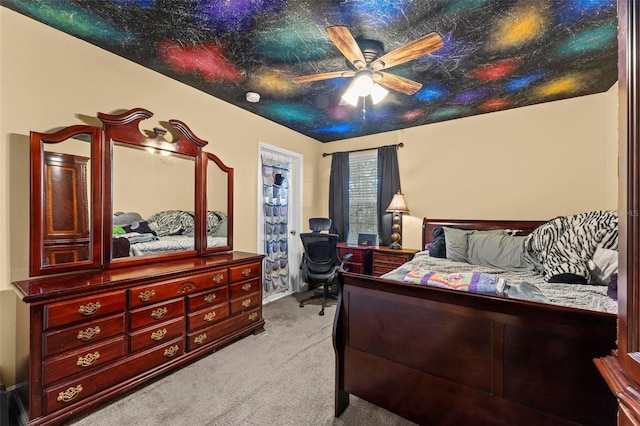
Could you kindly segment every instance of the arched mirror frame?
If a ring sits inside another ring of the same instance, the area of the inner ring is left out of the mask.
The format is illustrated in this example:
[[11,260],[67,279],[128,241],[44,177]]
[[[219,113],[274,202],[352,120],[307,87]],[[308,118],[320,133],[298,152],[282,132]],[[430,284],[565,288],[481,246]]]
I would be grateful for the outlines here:
[[[182,122],[178,120],[169,120],[170,127],[175,131],[175,140],[171,142],[164,138],[167,130],[159,128],[153,128],[155,136],[148,136],[140,131],[140,122],[151,117],[153,113],[141,108],[137,108],[121,114],[115,115],[99,113],[98,118],[103,122],[104,130],[104,154],[105,162],[104,195],[104,219],[105,225],[103,239],[103,246],[105,262],[108,268],[155,262],[165,260],[193,257],[204,252],[204,244],[203,240],[206,236],[205,214],[206,206],[204,195],[206,191],[206,182],[205,167],[202,148],[209,143],[199,138]],[[113,204],[113,148],[115,143],[153,149],[192,158],[194,159],[194,171],[195,189],[193,210],[195,215],[194,250],[190,251],[171,252],[154,255],[125,257],[114,259],[112,246]],[[231,250],[231,244],[220,248],[215,251],[226,251]]]
[[[30,132],[30,193],[31,197],[30,210],[30,275],[33,276],[99,268],[102,264],[101,238],[102,232],[102,157],[101,128],[83,125],[74,125],[52,133]],[[45,251],[46,203],[45,190],[45,144],[59,144],[70,139],[79,138],[85,135],[89,135],[90,153],[90,180],[91,184],[88,190],[89,239],[88,243],[89,259],[56,264],[47,264]]]
[[[30,194],[30,275],[34,276],[92,269],[121,267],[224,252],[233,251],[233,169],[228,167],[215,155],[201,150],[208,143],[194,135],[187,125],[178,120],[169,120],[169,127],[174,137],[172,142],[164,138],[168,130],[161,128],[153,128],[154,135],[146,135],[141,131],[140,122],[154,115],[141,107],[119,114],[97,113],[103,124],[103,128],[85,125],[74,125],[52,133],[31,132],[30,145],[30,167],[31,171]],[[193,159],[195,233],[194,250],[145,256],[134,256],[118,259],[112,259],[112,230],[113,220],[112,209],[113,173],[112,152],[114,142],[141,148],[153,148]],[[44,144],[54,144],[85,134],[90,135],[91,155],[91,185],[89,190],[90,230],[89,239],[90,259],[56,265],[45,265],[43,252],[45,242],[44,235],[45,217],[44,190],[45,169],[44,162]],[[214,162],[227,177],[227,245],[207,248],[206,230],[207,195],[207,165]]]
[[201,219],[197,221],[204,224],[207,223],[206,217],[208,210],[208,197],[210,196],[208,182],[208,167],[211,161],[224,173],[227,175],[227,203],[226,207],[227,223],[227,246],[218,246],[209,248],[207,244],[207,233],[206,226],[203,227],[201,236],[199,240],[202,244],[198,248],[199,252],[204,254],[221,252],[230,250],[230,247],[233,247],[233,207],[234,169],[226,166],[216,155],[208,152],[203,152],[202,170],[200,175],[204,184],[204,189],[202,199],[202,214]]

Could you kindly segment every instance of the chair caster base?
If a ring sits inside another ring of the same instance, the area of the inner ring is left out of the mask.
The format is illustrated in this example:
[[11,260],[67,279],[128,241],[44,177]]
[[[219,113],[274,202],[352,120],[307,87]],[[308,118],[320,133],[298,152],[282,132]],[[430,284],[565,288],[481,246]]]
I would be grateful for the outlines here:
[[304,307],[304,303],[301,302],[299,305],[299,307]]
[[325,315],[324,314],[324,311],[320,311],[319,314],[321,316]]

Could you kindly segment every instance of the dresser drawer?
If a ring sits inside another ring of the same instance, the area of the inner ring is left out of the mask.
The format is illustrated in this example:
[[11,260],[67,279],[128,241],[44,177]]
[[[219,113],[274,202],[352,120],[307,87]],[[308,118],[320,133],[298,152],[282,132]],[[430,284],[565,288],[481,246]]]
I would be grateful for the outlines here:
[[182,298],[176,300],[157,304],[146,308],[142,308],[129,312],[130,324],[130,329],[133,330],[155,323],[159,323],[171,318],[184,315],[184,299]]
[[228,300],[228,287],[224,286],[188,296],[188,312],[194,312],[204,308],[219,304]]
[[51,328],[87,320],[92,318],[101,317],[114,313],[123,312],[125,307],[125,295],[124,291],[118,291],[116,292],[104,293],[62,302],[53,303],[45,306],[44,311],[44,330]]
[[179,296],[227,284],[228,282],[228,276],[226,268],[201,274],[178,279],[153,283],[135,287],[129,289],[129,307],[132,308],[148,305]]
[[261,309],[259,308],[233,317],[219,323],[191,333],[187,334],[187,351],[191,351],[225,337],[235,331],[254,324],[261,319]]
[[230,268],[230,282],[236,282],[252,278],[260,277],[262,270],[262,263],[252,263],[254,264],[249,264]]
[[81,373],[85,373],[113,360],[123,357],[125,354],[125,343],[124,336],[121,336],[72,352],[68,352],[63,356],[48,358],[43,364],[43,382],[45,386],[67,377]]
[[125,313],[99,319],[57,330],[44,333],[43,342],[43,356],[45,357],[76,348],[91,345],[101,340],[121,334],[125,333]]
[[261,305],[262,299],[261,301],[260,292],[249,294],[236,299],[232,299],[230,304],[231,306],[231,310],[230,314],[234,315],[241,312],[245,312],[254,308]]
[[379,253],[375,253],[373,258],[375,263],[381,262],[384,263],[390,263],[395,264],[399,266],[404,263],[405,263],[413,257],[412,255],[406,255],[400,254],[396,255],[384,253],[385,254]]
[[94,394],[117,384],[129,378],[173,360],[181,356],[184,352],[184,339],[180,338],[147,352],[143,352],[122,362],[117,362],[109,369],[104,368],[78,378],[70,380],[59,385],[44,389],[44,401],[46,414],[69,406]]
[[129,334],[129,349],[131,353],[156,345],[161,344],[183,334],[184,332],[184,320],[182,316],[159,324],[155,324],[151,327],[136,331]]
[[375,276],[379,276],[384,274],[390,272],[398,267],[400,265],[384,264],[380,264],[374,263],[373,268],[373,275]]
[[249,281],[235,284],[230,286],[231,290],[230,298],[234,299],[238,297],[242,297],[248,294],[260,291],[260,284],[261,280],[259,279]]
[[224,319],[229,316],[229,306],[226,302],[194,313],[188,314],[188,331],[190,332],[198,329],[204,326],[209,325]]

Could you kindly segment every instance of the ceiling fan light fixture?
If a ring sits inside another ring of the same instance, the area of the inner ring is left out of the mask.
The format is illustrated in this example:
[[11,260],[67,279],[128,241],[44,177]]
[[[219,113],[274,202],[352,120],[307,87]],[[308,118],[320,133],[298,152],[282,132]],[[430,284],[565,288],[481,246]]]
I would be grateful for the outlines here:
[[373,86],[370,94],[374,105],[377,104],[385,98],[389,92],[389,91],[377,83],[376,82]]
[[357,94],[357,95],[362,97],[366,96],[370,94],[374,86],[374,84],[372,76],[372,72],[369,70],[362,70],[357,73],[353,85],[353,89]]
[[349,104],[357,108],[359,100],[360,97],[352,85],[348,90],[346,90],[342,97],[343,100]]

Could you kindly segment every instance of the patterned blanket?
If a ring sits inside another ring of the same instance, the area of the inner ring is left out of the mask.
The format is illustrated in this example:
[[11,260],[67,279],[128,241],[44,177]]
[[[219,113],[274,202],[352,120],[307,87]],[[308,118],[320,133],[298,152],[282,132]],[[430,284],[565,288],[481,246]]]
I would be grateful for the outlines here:
[[491,295],[507,296],[509,287],[506,280],[496,275],[478,272],[461,272],[445,274],[419,268],[414,268],[404,276],[404,281],[410,283],[427,285],[461,291]]

